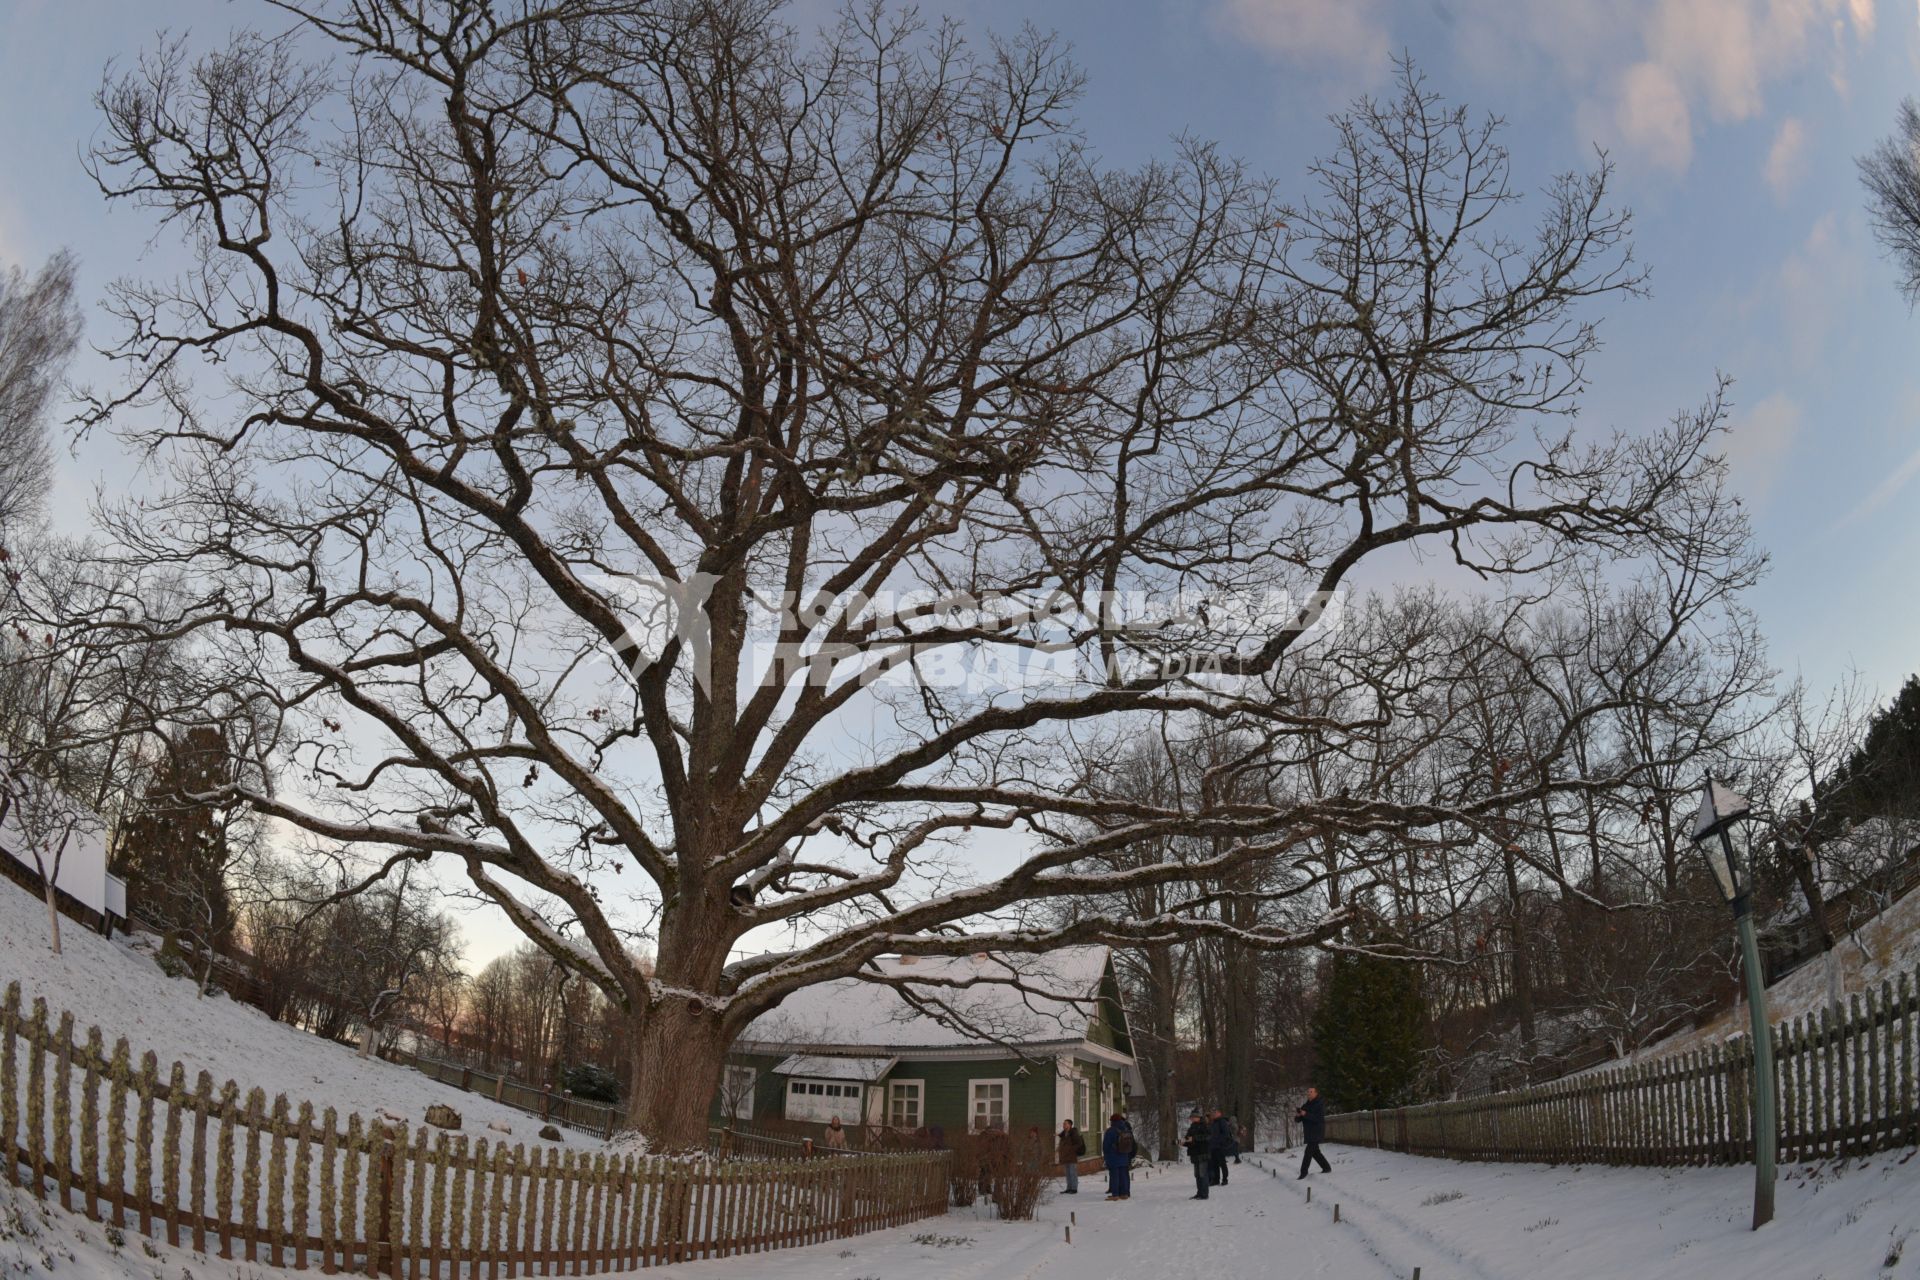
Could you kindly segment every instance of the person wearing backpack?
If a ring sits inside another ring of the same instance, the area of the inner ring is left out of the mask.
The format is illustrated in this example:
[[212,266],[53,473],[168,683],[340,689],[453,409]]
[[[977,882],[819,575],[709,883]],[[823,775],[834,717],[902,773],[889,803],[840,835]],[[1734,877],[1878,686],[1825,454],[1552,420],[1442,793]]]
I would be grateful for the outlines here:
[[1135,1139],[1130,1125],[1123,1115],[1117,1112],[1110,1117],[1110,1123],[1102,1139],[1102,1154],[1107,1167],[1109,1186],[1108,1200],[1130,1200],[1130,1169],[1135,1151]]

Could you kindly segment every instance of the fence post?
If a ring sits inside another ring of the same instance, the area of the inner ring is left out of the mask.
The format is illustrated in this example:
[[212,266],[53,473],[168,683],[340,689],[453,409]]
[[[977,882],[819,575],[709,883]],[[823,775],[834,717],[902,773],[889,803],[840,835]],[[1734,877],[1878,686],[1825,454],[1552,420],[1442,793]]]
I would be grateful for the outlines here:
[[364,1226],[367,1237],[367,1275],[376,1277],[394,1254],[390,1225],[393,1207],[392,1191],[394,1150],[392,1140],[384,1126],[376,1125],[374,1132],[381,1138],[376,1179],[376,1195],[374,1211],[368,1215]]

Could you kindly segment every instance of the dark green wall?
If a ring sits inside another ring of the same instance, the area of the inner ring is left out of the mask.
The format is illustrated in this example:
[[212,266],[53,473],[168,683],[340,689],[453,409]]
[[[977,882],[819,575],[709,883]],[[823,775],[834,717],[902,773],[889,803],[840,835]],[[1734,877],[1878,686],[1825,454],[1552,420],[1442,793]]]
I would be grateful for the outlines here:
[[[1012,1058],[991,1060],[899,1062],[887,1079],[923,1081],[924,1123],[953,1132],[964,1130],[970,1119],[969,1080],[1006,1078],[1009,1082],[1009,1131],[1021,1131],[1033,1124],[1050,1131],[1055,1123],[1055,1074],[1051,1061],[1036,1063]],[[757,1069],[753,1115],[758,1119],[783,1116],[787,1077],[774,1075],[772,1070],[786,1055],[735,1054],[728,1061]],[[717,1093],[709,1115],[717,1122],[721,1116],[722,1098]],[[1119,1080],[1118,1070],[1108,1068],[1108,1079]],[[1023,1078],[1016,1074],[1024,1064],[1028,1074]]]

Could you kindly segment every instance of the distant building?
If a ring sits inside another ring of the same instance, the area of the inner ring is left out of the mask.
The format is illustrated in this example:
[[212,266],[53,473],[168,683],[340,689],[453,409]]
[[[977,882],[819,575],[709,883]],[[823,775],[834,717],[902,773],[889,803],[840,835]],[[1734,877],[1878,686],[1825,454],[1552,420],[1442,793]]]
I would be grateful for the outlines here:
[[16,775],[24,785],[0,788],[0,850],[8,856],[0,864],[9,879],[36,893],[44,894],[41,867],[54,872],[55,887],[67,914],[104,933],[127,920],[126,882],[108,872],[107,823],[97,814],[36,779]]
[[735,1045],[713,1113],[715,1121],[812,1134],[835,1116],[873,1142],[888,1130],[902,1138],[937,1127],[947,1134],[998,1128],[1017,1133],[1034,1126],[1050,1132],[1069,1116],[1090,1133],[1090,1149],[1097,1150],[1097,1134],[1139,1083],[1127,1019],[1108,947],[1081,945],[1038,956],[986,954],[957,958],[886,957],[877,963],[882,976],[907,982],[920,1008],[889,985],[848,977],[804,989],[755,1021]]

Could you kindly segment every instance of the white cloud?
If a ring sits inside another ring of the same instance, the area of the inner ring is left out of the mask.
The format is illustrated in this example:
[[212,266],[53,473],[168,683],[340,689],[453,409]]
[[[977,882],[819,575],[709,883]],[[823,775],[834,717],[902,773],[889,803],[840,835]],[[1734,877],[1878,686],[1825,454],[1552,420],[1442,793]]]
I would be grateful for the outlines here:
[[1386,67],[1390,48],[1388,31],[1374,0],[1220,0],[1215,9],[1217,19],[1234,34],[1293,63],[1357,73],[1370,78]]
[[[1773,86],[1823,69],[1839,91],[1845,93],[1847,57],[1874,33],[1876,0],[1547,0],[1519,5],[1510,0],[1449,0],[1456,53],[1462,65],[1482,77],[1508,82],[1523,74],[1542,73],[1563,87],[1574,105],[1574,123],[1589,139],[1665,170],[1683,172],[1691,163],[1694,139],[1704,126],[1759,118]],[[1382,0],[1208,0],[1221,28],[1293,65],[1372,77],[1384,69],[1390,52],[1413,34],[1396,30]],[[1766,177],[1778,189],[1794,180],[1804,147],[1803,125],[1795,123],[1777,139]]]
[[1790,357],[1798,369],[1817,367],[1824,354],[1828,338],[1841,317],[1848,298],[1861,284],[1860,251],[1837,214],[1829,212],[1817,220],[1802,243],[1782,260],[1771,297],[1762,296],[1761,304],[1777,312],[1785,329]]
[[1784,198],[1798,182],[1804,171],[1806,155],[1807,132],[1804,123],[1797,117],[1791,116],[1783,120],[1770,147],[1763,171],[1764,179],[1777,198]]
[[1735,489],[1749,500],[1757,503],[1765,501],[1777,481],[1800,430],[1804,416],[1801,406],[1791,397],[1776,392],[1762,400],[1746,413],[1734,415],[1728,439],[1727,456]]
[[1661,168],[1681,173],[1689,166],[1692,150],[1691,112],[1685,95],[1671,71],[1658,63],[1642,61],[1626,69],[1618,84],[1612,119],[1619,138]]
[[1873,33],[1875,22],[1874,0],[1564,0],[1515,6],[1511,0],[1455,0],[1461,11],[1455,36],[1462,62],[1485,77],[1512,80],[1526,62],[1564,88],[1575,104],[1575,126],[1586,136],[1626,156],[1676,171],[1691,162],[1693,138],[1712,124],[1756,119],[1765,111],[1770,90],[1823,69],[1836,86],[1845,86],[1845,59]]

